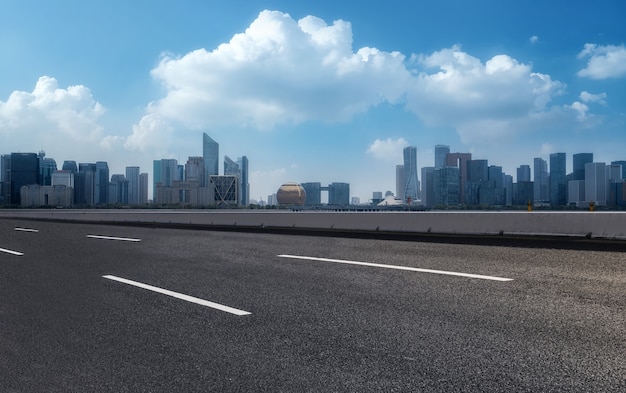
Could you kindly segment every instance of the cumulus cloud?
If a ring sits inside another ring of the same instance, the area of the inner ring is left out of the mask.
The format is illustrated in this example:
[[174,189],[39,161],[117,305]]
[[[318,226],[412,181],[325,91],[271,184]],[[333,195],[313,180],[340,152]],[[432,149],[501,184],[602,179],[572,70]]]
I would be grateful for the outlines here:
[[603,105],[606,105],[606,100],[605,100],[607,96],[606,93],[596,94],[592,94],[585,91],[584,91],[580,93],[579,97],[583,102],[587,103],[592,102],[596,102]]
[[37,135],[51,134],[58,138],[67,138],[71,140],[96,141],[101,137],[102,128],[97,121],[104,112],[104,108],[94,100],[89,89],[83,85],[71,86],[66,89],[59,88],[57,80],[43,75],[37,82],[32,92],[14,91],[5,102],[0,101],[0,132],[6,135],[18,133],[31,140]]
[[147,116],[154,116],[192,128],[215,127],[248,127],[258,129],[269,129],[281,124],[297,124],[312,120],[334,122],[350,120],[353,116],[383,102],[399,102],[410,75],[404,64],[404,56],[396,52],[385,52],[372,48],[362,48],[353,53],[352,46],[352,32],[350,23],[339,20],[330,25],[312,15],[296,21],[287,14],[275,11],[263,11],[243,33],[237,34],[229,41],[210,51],[199,49],[181,56],[164,55],[151,75],[167,89],[167,96],[149,105]]
[[385,140],[376,139],[368,148],[366,152],[377,159],[390,162],[402,162],[402,149],[410,144],[403,138],[389,138]]
[[70,86],[66,88],[59,87],[58,81],[54,77],[41,76],[32,91],[13,91],[6,101],[0,101],[0,135],[2,139],[3,154],[15,151],[34,151],[41,149],[62,154],[58,159],[86,159],[90,153],[103,152],[120,146],[120,138],[105,135],[100,120],[105,111],[104,107],[94,99],[89,88],[82,85]]
[[530,37],[529,40],[531,44],[535,44],[539,41],[539,37],[536,35],[534,35]]
[[595,44],[587,43],[582,51],[578,55],[579,59],[588,58],[586,67],[576,74],[581,77],[588,77],[592,79],[605,79],[622,77],[626,75],[626,48],[623,44],[618,46],[612,45],[608,45],[604,46]]
[[459,45],[427,55],[414,56],[413,60],[417,67],[416,77],[407,97],[407,107],[414,112],[430,126],[447,125],[455,127],[465,141],[478,137],[504,137],[521,130],[527,125],[528,118],[546,111],[552,98],[564,92],[565,86],[548,75],[532,71],[532,66],[521,63],[507,55],[497,55],[483,63],[477,58],[461,50]]
[[[353,49],[352,28],[349,22],[338,20],[330,24],[312,15],[296,21],[290,15],[275,11],[262,11],[244,32],[237,34],[213,50],[199,49],[180,56],[165,54],[150,74],[167,90],[164,96],[148,105],[144,117],[134,127],[126,147],[140,150],[147,144],[161,143],[160,134],[169,135],[173,130],[226,129],[271,129],[280,125],[297,125],[308,121],[343,122],[382,103],[405,106],[429,126],[453,126],[465,141],[478,137],[503,138],[528,129],[530,119],[536,123],[555,117],[555,109],[550,104],[554,97],[565,92],[565,85],[546,74],[533,71],[532,67],[504,54],[482,61],[456,46],[427,54],[411,55],[409,61],[402,53],[385,51],[369,47]],[[560,107],[560,116],[575,115]]]

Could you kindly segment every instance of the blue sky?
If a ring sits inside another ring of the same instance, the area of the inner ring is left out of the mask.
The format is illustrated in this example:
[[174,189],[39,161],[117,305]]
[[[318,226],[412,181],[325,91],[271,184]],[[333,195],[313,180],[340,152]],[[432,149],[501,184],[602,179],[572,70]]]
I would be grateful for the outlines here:
[[515,169],[539,156],[547,160],[551,152],[567,152],[570,171],[572,153],[591,151],[598,162],[626,159],[626,5],[620,1],[532,1],[516,2],[488,1],[398,1],[353,3],[330,1],[117,1],[0,1],[0,153],[45,151],[60,166],[65,159],[83,162],[108,161],[112,173],[123,173],[125,166],[138,165],[151,176],[152,159],[175,158],[183,165],[189,156],[202,155],[202,132],[206,132],[220,144],[220,155],[249,157],[252,199],[264,199],[286,181],[350,182],[352,195],[367,201],[374,191],[395,191],[395,164],[401,164],[403,146],[417,146],[419,166],[433,166],[435,144],[448,144],[453,152],[471,152],[475,159],[487,159],[515,177]]

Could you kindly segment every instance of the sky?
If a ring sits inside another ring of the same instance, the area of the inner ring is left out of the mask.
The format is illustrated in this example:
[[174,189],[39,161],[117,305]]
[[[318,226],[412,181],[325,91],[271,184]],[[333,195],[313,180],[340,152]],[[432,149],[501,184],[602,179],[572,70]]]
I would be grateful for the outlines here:
[[486,159],[515,178],[519,165],[532,165],[535,156],[549,161],[549,153],[566,152],[568,171],[572,170],[573,153],[592,152],[597,163],[626,159],[626,3],[620,1],[440,1],[390,0],[383,2],[211,0],[66,0],[60,1],[0,0],[0,153],[45,151],[60,167],[65,159],[80,162],[107,161],[112,174],[125,172],[125,166],[138,166],[152,178],[152,160],[171,157],[184,164],[189,156],[201,156],[203,131],[219,143],[221,172],[224,154],[234,160],[245,154],[249,161],[251,199],[265,200],[285,182],[350,182],[351,195],[366,203],[375,191],[395,191],[395,166],[402,163],[402,148],[417,146],[419,168],[434,165],[434,145],[449,145],[452,152],[470,152],[473,159]]

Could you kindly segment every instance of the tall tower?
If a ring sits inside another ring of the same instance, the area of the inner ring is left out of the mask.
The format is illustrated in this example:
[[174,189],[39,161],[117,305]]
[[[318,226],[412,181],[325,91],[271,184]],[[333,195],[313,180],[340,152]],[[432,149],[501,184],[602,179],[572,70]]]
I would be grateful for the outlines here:
[[403,153],[404,157],[405,185],[404,190],[404,201],[414,201],[418,200],[418,187],[417,160],[417,148],[414,146],[404,147]]
[[224,175],[227,176],[229,175],[237,177],[237,181],[238,185],[237,189],[238,193],[238,204],[241,205],[241,190],[242,182],[241,169],[237,162],[234,161],[227,156],[225,156],[224,161]]
[[436,145],[435,148],[435,169],[440,168],[446,166],[446,157],[450,152],[450,147],[447,145]]
[[250,190],[249,179],[249,163],[246,155],[238,158],[237,163],[239,166],[241,173],[241,180],[240,195],[241,205],[248,206],[250,202],[249,201]]
[[108,203],[109,191],[108,189],[109,185],[109,170],[107,162],[96,162],[94,184],[94,204],[97,205],[104,204]]
[[550,204],[553,206],[561,206],[566,205],[567,200],[566,195],[567,182],[566,177],[566,153],[552,153],[550,156]]
[[533,179],[534,183],[534,202],[541,201],[545,202],[549,201],[549,176],[546,159],[538,158],[534,158],[534,175]]
[[585,165],[589,163],[593,163],[593,153],[578,153],[573,155],[573,176],[572,180],[585,180],[585,174],[586,172]]
[[404,165],[396,165],[396,197],[404,201],[405,199],[405,193],[404,195],[406,182],[405,174]]
[[136,166],[127,166],[126,169],[126,179],[128,182],[128,203],[132,205],[136,205],[140,203],[139,192],[140,188],[139,179],[140,172],[140,168]]
[[203,133],[203,149],[204,171],[204,184],[201,185],[205,187],[208,186],[209,176],[215,175],[219,175],[219,144],[210,137],[205,133]]

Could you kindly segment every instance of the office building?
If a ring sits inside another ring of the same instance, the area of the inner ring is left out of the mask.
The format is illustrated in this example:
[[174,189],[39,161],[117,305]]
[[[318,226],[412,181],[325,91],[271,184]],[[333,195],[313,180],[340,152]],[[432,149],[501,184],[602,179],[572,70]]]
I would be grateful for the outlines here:
[[465,202],[465,192],[468,175],[467,168],[467,162],[472,159],[471,153],[449,153],[446,157],[446,166],[459,168],[458,174],[459,174],[458,186],[458,190],[459,194],[457,198],[457,203],[463,204],[467,202]]
[[113,174],[111,177],[109,193],[109,199],[110,203],[126,205],[129,204],[129,182],[124,174]]
[[423,205],[429,207],[433,206],[435,201],[434,186],[434,179],[435,167],[423,167],[421,170],[421,199]]
[[450,166],[446,166],[434,170],[434,205],[439,206],[455,206],[459,204],[460,186],[460,170],[458,167]]
[[65,170],[58,170],[53,172],[51,178],[51,186],[63,185],[70,188],[74,189],[74,175],[72,172]]
[[240,189],[240,205],[244,206],[248,206],[250,203],[250,195],[249,172],[249,162],[247,156],[242,156],[237,159],[237,163],[239,166],[241,172]]
[[608,173],[605,163],[587,163],[585,166],[585,181],[584,179],[585,187],[585,198],[586,202],[592,202],[598,206],[604,206],[607,204],[608,188],[609,188]]
[[447,156],[450,152],[450,147],[446,145],[436,145],[435,148],[435,161],[434,165],[435,169],[444,167],[446,164],[446,158]]
[[586,172],[585,166],[589,163],[593,163],[593,153],[578,153],[573,155],[573,175],[572,180],[585,180],[585,170]]
[[94,181],[94,204],[97,205],[108,204],[109,189],[108,191],[109,181],[109,170],[107,162],[96,162],[95,176]]
[[549,174],[548,170],[547,161],[540,158],[534,158],[534,169],[533,186],[534,188],[533,199],[535,203],[545,203],[549,202],[550,195],[549,192]]
[[622,179],[626,179],[626,161],[622,160],[620,161],[613,161],[612,160],[611,165],[617,165],[621,166],[622,170],[621,171],[622,175]]
[[128,182],[128,204],[134,205],[138,205],[140,203],[139,192],[140,186],[139,182],[140,168],[137,166],[127,166],[125,169],[125,178]]
[[405,194],[406,178],[404,165],[396,165],[396,196],[403,201],[407,199],[405,199]]
[[550,156],[550,206],[562,206],[566,205],[567,199],[566,156],[566,153],[552,153]]
[[211,191],[214,197],[213,202],[217,207],[227,207],[237,205],[239,201],[238,188],[237,190],[238,181],[236,176],[226,175],[222,176],[209,176],[209,182]]
[[411,202],[419,200],[419,187],[417,169],[417,148],[413,146],[403,148],[404,164],[405,178],[404,197],[404,201],[410,204]]
[[[306,183],[301,183],[301,185],[304,189],[306,194],[304,205],[312,206],[321,205],[321,194],[322,188],[320,182],[308,182]],[[269,199],[268,202],[269,204]]]
[[521,166],[517,168],[517,182],[530,182],[531,180],[531,170],[529,165],[519,165]]
[[96,167],[96,163],[79,163],[78,167],[79,171],[75,175],[75,203],[79,205],[84,205],[93,206],[95,203],[95,187]]
[[[204,170],[204,180],[208,183],[209,176],[219,175],[219,144],[210,137],[205,133],[203,133],[203,148]],[[202,184],[203,187],[209,184]]]
[[57,170],[57,165],[55,160],[51,158],[45,158],[45,153],[40,152],[40,181],[42,185],[48,186],[52,184],[52,173]]
[[139,204],[143,205],[147,204],[149,200],[148,195],[149,182],[148,173],[140,173],[139,178]]
[[71,173],[76,173],[78,172],[78,168],[76,163],[75,161],[67,160],[65,161],[64,161],[62,166],[62,170],[67,171],[68,171]]
[[7,205],[11,203],[11,182],[10,178],[11,168],[11,158],[10,154],[0,155],[0,205],[7,204]]
[[20,191],[22,186],[37,184],[39,184],[39,173],[40,171],[38,154],[32,153],[11,153],[10,163],[11,171],[10,169],[11,199],[10,203],[17,204],[21,203]]
[[349,205],[350,199],[350,190],[349,183],[333,182],[328,187],[328,201],[329,205]]

